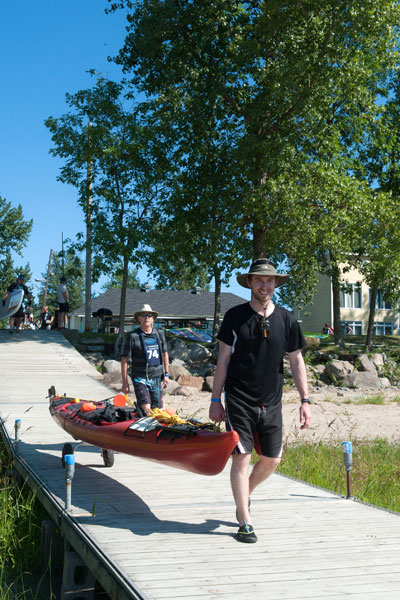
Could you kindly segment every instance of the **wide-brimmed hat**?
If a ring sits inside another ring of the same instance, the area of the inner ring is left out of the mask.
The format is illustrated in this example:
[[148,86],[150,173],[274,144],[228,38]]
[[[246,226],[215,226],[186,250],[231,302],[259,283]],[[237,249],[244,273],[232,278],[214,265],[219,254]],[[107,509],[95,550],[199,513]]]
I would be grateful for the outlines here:
[[158,312],[152,310],[151,306],[148,304],[144,304],[141,309],[135,312],[133,316],[136,321],[138,320],[138,316],[151,313],[152,315],[155,320],[158,316]]
[[253,262],[248,273],[241,274],[237,275],[237,280],[239,284],[243,287],[250,289],[247,279],[249,275],[274,276],[276,279],[276,288],[286,283],[289,277],[289,274],[281,274],[277,273],[275,266],[267,259],[261,258]]

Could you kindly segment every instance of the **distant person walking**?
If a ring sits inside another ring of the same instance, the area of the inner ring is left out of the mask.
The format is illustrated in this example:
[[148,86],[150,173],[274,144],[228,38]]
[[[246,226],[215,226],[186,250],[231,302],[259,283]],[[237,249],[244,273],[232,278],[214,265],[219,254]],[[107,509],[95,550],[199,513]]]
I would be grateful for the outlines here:
[[128,359],[131,359],[131,376],[138,405],[146,413],[152,408],[163,408],[162,391],[162,386],[166,387],[169,379],[168,369],[169,365],[169,359],[165,337],[163,332],[154,327],[154,321],[159,314],[152,310],[150,305],[145,304],[142,309],[134,313],[134,319],[139,322],[140,326],[128,335],[121,356],[122,393],[129,394],[129,385],[127,377],[128,371]]
[[44,306],[42,314],[41,312],[41,329],[43,329],[50,330],[53,322],[54,318],[51,312],[49,311],[48,306]]
[[[6,292],[3,297],[3,301],[4,303],[10,293],[21,288],[24,292],[24,298],[25,296],[30,303],[31,299],[31,295],[28,289],[24,283],[24,275],[19,274],[15,282],[14,282],[8,287]],[[16,332],[19,333],[21,324],[24,320],[25,314],[22,304],[21,304],[20,308],[14,315],[10,317],[9,331],[12,334],[14,330],[14,321],[16,321]]]
[[345,322],[344,329],[345,336],[346,335],[352,335],[353,333],[353,328],[347,323],[349,322]]
[[58,328],[61,329],[65,328],[65,317],[69,310],[69,294],[66,283],[66,277],[61,277],[59,286],[57,288],[57,302],[59,306],[58,324]]

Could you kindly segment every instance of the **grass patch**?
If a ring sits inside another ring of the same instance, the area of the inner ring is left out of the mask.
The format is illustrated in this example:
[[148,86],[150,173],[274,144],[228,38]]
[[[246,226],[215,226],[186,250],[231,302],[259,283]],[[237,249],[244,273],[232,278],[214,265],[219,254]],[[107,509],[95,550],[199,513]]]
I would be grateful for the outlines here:
[[[351,470],[352,480],[352,495],[358,499],[378,506],[387,509],[400,512],[400,443],[392,444],[385,439],[378,438],[370,442],[353,441],[353,465]],[[341,446],[318,443],[306,443],[300,445],[288,446],[285,450],[278,472],[288,475],[343,495],[347,494],[346,473],[342,456]]]
[[364,396],[360,398],[355,401],[355,404],[366,404],[377,405],[381,405],[385,404],[385,399],[383,395],[379,394],[375,396]]
[[[0,600],[22,600],[39,599],[38,590],[42,579],[40,575],[43,571],[41,563],[40,542],[42,520],[49,517],[40,503],[36,500],[35,495],[25,483],[20,487],[10,473],[12,466],[8,455],[2,442],[0,440]],[[33,591],[29,582],[35,581]],[[46,596],[50,598],[48,591]]]

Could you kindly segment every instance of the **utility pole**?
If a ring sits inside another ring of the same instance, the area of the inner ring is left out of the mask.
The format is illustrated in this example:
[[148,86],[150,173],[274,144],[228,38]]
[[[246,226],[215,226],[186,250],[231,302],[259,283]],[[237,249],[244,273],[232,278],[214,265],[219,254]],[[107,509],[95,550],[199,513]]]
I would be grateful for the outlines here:
[[50,250],[49,260],[48,265],[46,280],[43,295],[42,306],[43,310],[46,305],[48,288],[50,273],[53,250]]
[[[88,197],[87,204],[86,227],[86,261],[85,284],[85,332],[90,332],[91,308],[91,274],[92,252],[92,196],[93,184],[92,161],[92,157],[90,156],[87,163],[87,177]],[[89,122],[88,130],[89,144],[89,150],[91,146],[90,141],[90,129],[93,123]]]
[[64,251],[64,240],[63,231],[62,234],[62,276],[65,276],[65,268]]

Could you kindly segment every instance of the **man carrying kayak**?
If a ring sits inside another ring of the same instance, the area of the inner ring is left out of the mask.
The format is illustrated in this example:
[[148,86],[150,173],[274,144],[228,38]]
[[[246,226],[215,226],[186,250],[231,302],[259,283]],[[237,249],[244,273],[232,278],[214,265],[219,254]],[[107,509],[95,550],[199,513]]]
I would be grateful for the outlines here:
[[[219,353],[209,413],[210,419],[217,422],[225,420],[227,430],[236,430],[240,439],[232,457],[231,476],[232,490],[237,510],[236,514],[239,526],[236,538],[241,542],[252,543],[257,541],[250,514],[250,496],[254,489],[276,470],[281,460],[282,452],[282,414],[283,358],[287,355],[295,384],[301,399],[299,410],[301,429],[308,427],[311,419],[311,410],[308,392],[306,369],[301,350],[306,344],[298,323],[292,313],[274,304],[271,299],[276,288],[284,284],[289,279],[289,274],[278,274],[273,264],[267,259],[261,258],[252,263],[248,273],[236,276],[240,285],[251,290],[251,301],[234,307],[227,311],[218,334]],[[255,434],[260,448],[260,459],[248,475]],[[225,408],[220,397],[225,386]]]

